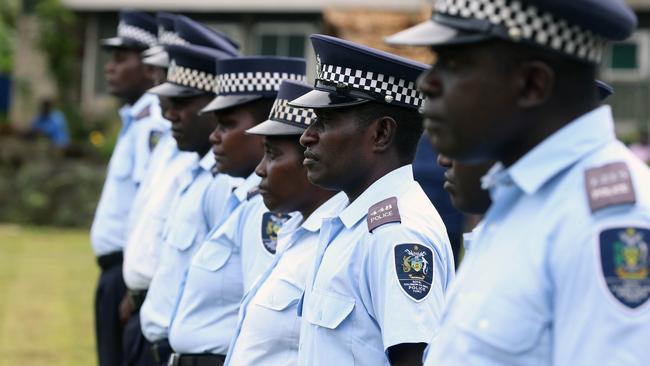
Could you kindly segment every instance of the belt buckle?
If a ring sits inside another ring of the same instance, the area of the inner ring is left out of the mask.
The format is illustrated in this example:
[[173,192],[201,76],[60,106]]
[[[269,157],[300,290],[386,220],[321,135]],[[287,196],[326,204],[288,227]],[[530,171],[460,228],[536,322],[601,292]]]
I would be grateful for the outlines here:
[[179,366],[180,354],[176,353],[172,353],[168,361],[167,366]]

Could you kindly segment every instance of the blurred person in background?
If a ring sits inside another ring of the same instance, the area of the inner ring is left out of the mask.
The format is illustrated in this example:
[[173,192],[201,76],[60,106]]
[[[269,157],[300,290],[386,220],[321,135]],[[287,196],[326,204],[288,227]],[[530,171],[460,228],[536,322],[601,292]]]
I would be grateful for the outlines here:
[[52,143],[54,145],[59,148],[65,148],[70,144],[70,139],[67,122],[62,112],[54,108],[54,102],[50,99],[44,99],[41,101],[39,114],[33,118],[29,131],[26,134],[27,137],[38,135],[46,136]]

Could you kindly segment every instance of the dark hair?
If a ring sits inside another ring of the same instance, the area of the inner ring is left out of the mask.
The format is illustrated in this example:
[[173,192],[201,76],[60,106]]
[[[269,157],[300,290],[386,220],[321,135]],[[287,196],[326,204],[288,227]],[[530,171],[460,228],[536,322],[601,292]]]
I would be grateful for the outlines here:
[[419,140],[423,132],[423,118],[417,110],[401,107],[388,105],[383,103],[373,102],[369,102],[354,108],[363,126],[367,126],[367,124],[381,117],[389,117],[395,120],[397,124],[395,136],[395,146],[400,157],[406,162],[411,163],[415,156]]

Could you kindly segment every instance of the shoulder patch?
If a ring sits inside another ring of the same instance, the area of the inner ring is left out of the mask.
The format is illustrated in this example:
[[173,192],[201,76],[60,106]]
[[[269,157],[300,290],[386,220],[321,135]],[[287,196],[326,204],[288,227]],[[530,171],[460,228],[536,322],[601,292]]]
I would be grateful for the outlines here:
[[400,216],[396,197],[391,197],[381,201],[369,208],[367,216],[368,231],[371,232],[378,227],[388,223],[401,222],[401,218]]
[[247,195],[246,200],[249,200],[259,194],[259,189],[260,188],[256,187],[247,192]]
[[629,309],[636,309],[648,302],[650,298],[650,266],[649,255],[650,229],[635,227],[618,227],[606,229],[600,232],[598,245],[600,260],[601,273],[609,293],[620,303]]
[[419,244],[399,244],[394,247],[394,257],[397,279],[404,293],[412,299],[417,302],[423,301],[429,293],[432,286],[433,278],[433,270],[431,266],[433,262],[433,253],[429,247]]
[[152,106],[148,105],[140,111],[135,117],[136,120],[139,120],[147,117],[150,116],[151,111],[151,107]]
[[149,148],[151,152],[156,146],[160,140],[161,137],[163,133],[160,131],[151,130],[149,137]]
[[261,231],[262,243],[265,249],[271,254],[275,254],[277,245],[277,235],[282,226],[290,217],[289,215],[281,214],[276,214],[271,212],[267,212],[263,214]]
[[628,166],[623,162],[615,162],[598,167],[589,169],[585,171],[585,183],[587,191],[590,209],[593,213],[599,210],[610,206],[624,204],[631,204],[636,202],[636,197]]

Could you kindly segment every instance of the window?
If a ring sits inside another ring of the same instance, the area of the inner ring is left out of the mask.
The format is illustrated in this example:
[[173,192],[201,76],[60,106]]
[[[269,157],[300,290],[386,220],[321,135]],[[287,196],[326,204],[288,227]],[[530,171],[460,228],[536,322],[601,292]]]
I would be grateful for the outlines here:
[[611,44],[605,52],[602,67],[603,67],[602,74],[605,79],[613,81],[636,81],[650,77],[650,33],[647,31],[638,31],[628,40]]
[[309,82],[315,78],[315,59],[309,38],[310,35],[317,32],[317,28],[315,24],[311,23],[282,23],[260,22],[253,26],[252,35],[252,49],[254,54],[272,56],[278,56],[299,57],[307,59],[307,74]]

